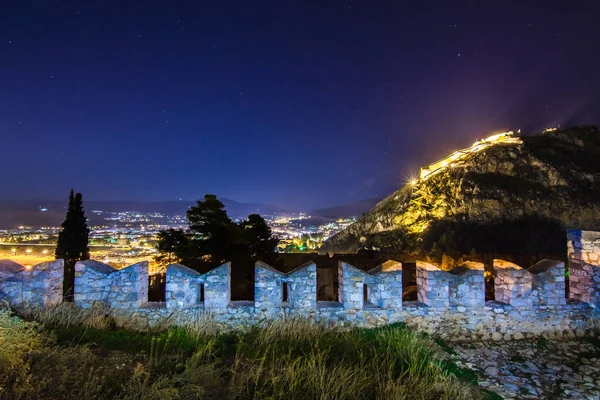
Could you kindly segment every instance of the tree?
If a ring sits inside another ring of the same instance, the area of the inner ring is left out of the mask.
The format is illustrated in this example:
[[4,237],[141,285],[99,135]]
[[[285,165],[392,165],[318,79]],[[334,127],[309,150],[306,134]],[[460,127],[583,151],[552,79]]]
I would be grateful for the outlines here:
[[246,220],[241,222],[239,225],[243,232],[243,235],[248,247],[248,252],[251,257],[259,256],[263,256],[274,253],[276,247],[279,241],[278,239],[272,236],[272,230],[267,224],[263,217],[257,214],[250,214]]
[[160,232],[157,249],[161,254],[155,258],[160,262],[181,262],[189,266],[202,268],[227,261],[246,262],[255,257],[265,260],[274,255],[278,240],[272,236],[272,231],[263,218],[257,214],[252,214],[245,220],[237,224],[230,219],[223,204],[215,195],[207,194],[186,212],[189,226],[187,231],[168,230]]
[[189,223],[189,230],[192,237],[193,245],[191,250],[195,253],[195,258],[199,257],[211,261],[221,262],[232,257],[232,255],[238,252],[243,243],[243,238],[240,229],[229,217],[222,202],[218,200],[216,195],[206,194],[203,201],[197,201],[197,205],[190,208],[186,213]]
[[63,291],[68,300],[72,299],[74,282],[74,267],[76,262],[82,260],[86,260],[90,258],[88,243],[89,243],[89,230],[84,212],[81,193],[74,194],[72,189],[69,196],[69,203],[65,219],[62,225],[62,229],[59,234],[55,253],[56,259],[63,259],[65,264],[64,276]]
[[177,263],[186,262],[189,257],[189,246],[190,242],[188,237],[183,230],[169,229],[160,231],[158,235],[159,238],[157,246],[157,250],[159,251],[159,255],[155,258],[158,263],[162,265],[167,265]]

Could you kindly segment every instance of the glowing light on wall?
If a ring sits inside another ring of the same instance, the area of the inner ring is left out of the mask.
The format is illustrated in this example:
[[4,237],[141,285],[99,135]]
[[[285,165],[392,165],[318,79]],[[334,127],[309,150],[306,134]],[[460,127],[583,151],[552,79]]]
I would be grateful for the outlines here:
[[454,167],[463,159],[471,154],[479,152],[493,145],[500,143],[514,143],[519,144],[523,141],[511,131],[507,132],[499,133],[475,142],[471,147],[459,150],[454,152],[448,156],[432,164],[425,168],[422,168],[420,174],[420,179],[424,180],[444,170],[449,166]]

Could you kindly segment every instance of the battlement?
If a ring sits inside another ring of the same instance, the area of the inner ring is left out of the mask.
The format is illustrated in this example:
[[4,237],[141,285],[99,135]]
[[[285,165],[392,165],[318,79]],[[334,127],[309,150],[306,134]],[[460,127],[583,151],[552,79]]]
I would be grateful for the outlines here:
[[0,260],[0,298],[8,300],[11,304],[19,306],[36,306],[43,307],[48,306],[62,302],[63,296],[63,277],[64,267],[63,260],[57,260],[38,264],[29,268],[9,260]]
[[[416,267],[418,302],[403,302],[402,263],[391,260],[369,271],[363,271],[345,262],[338,263],[339,302],[317,302],[317,266],[311,261],[288,273],[281,272],[262,262],[255,264],[255,302],[231,302],[231,266],[228,262],[203,274],[179,264],[167,267],[165,303],[148,303],[148,263],[142,262],[119,270],[92,259],[75,264],[74,302],[77,307],[88,308],[100,305],[108,308],[121,325],[141,329],[153,326],[161,318],[172,318],[179,323],[193,322],[201,314],[209,314],[218,321],[233,326],[260,323],[265,320],[296,316],[344,326],[378,326],[396,322],[404,322],[429,332],[447,335],[451,338],[470,337],[481,339],[517,338],[540,333],[555,336],[588,334],[594,327],[592,319],[597,318],[600,283],[600,232],[568,231],[570,291],[569,302],[565,296],[565,265],[562,261],[544,260],[526,269],[504,260],[493,260],[495,301],[485,302],[484,265],[477,262],[465,262],[449,272],[428,263],[417,260]],[[9,260],[0,260],[0,295],[16,306],[46,306],[62,301],[63,260],[40,264],[28,269]]]

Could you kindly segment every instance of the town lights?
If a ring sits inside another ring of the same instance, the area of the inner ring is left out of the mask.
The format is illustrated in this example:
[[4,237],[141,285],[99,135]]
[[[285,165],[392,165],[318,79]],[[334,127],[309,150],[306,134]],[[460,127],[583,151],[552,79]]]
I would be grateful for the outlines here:
[[26,253],[30,254],[32,250],[31,249],[27,249],[26,252]]

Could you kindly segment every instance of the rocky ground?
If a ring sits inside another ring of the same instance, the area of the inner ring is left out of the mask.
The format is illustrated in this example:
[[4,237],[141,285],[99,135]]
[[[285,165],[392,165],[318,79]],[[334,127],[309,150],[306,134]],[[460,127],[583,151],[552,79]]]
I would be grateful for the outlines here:
[[585,339],[553,341],[541,338],[537,340],[525,340],[506,342],[466,343],[452,343],[446,350],[452,354],[451,358],[461,367],[470,369],[476,372],[481,386],[505,399],[600,399],[600,339]]

